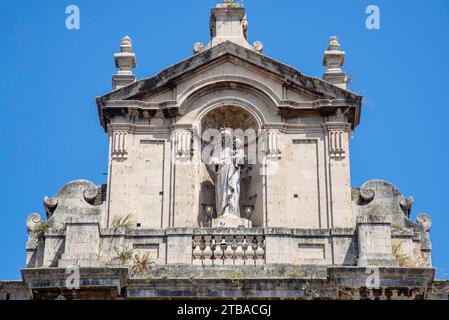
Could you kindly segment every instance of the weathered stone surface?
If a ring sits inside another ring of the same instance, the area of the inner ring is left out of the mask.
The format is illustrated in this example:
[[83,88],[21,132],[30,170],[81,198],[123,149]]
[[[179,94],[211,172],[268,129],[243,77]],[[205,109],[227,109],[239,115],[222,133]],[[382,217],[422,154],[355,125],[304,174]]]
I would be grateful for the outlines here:
[[79,180],[70,182],[66,185],[52,198],[45,197],[44,203],[46,208],[49,225],[54,228],[62,228],[68,220],[75,216],[100,216],[104,207],[102,206],[103,200],[102,187],[94,184],[86,180]]
[[66,289],[67,269],[22,269],[24,282],[0,282],[0,297],[12,299],[154,299],[191,298],[220,299],[224,298],[295,299],[331,299],[380,300],[447,299],[447,282],[433,282],[434,269],[378,268],[380,279],[378,285],[370,286],[372,269],[353,267],[337,267],[297,266],[282,264],[251,268],[230,266],[214,267],[195,267],[182,265],[156,266],[144,274],[133,274],[123,268],[79,268],[80,277],[78,290]]
[[215,228],[239,228],[237,227],[251,228],[252,225],[250,220],[242,218],[239,218],[233,215],[228,214],[212,220],[212,227]]
[[[358,189],[352,189],[350,178],[350,135],[360,122],[362,97],[347,90],[347,74],[341,70],[345,56],[336,37],[331,38],[323,63],[327,68],[322,80],[305,75],[293,68],[265,56],[261,42],[250,45],[247,38],[247,21],[244,7],[231,1],[226,1],[211,11],[211,41],[208,45],[195,44],[193,56],[170,67],[155,76],[137,81],[131,71],[137,64],[129,36],[122,39],[121,52],[115,55],[118,72],[113,77],[113,91],[97,98],[99,117],[109,139],[108,181],[106,186],[98,186],[86,180],[73,181],[64,186],[54,197],[43,199],[48,221],[33,213],[27,220],[28,236],[26,269],[22,272],[23,282],[0,284],[0,298],[66,299],[99,299],[191,297],[222,298],[291,298],[308,299],[318,294],[323,299],[406,299],[444,298],[445,283],[433,283],[430,236],[431,222],[429,215],[420,214],[416,223],[409,220],[414,199],[403,196],[393,184],[380,180],[371,180]],[[227,155],[214,164],[219,168],[228,157],[234,160],[239,149],[239,183],[228,183],[230,194],[240,194],[239,200],[225,198],[241,216],[217,215],[215,194],[216,170],[203,157],[213,155],[204,136],[210,130],[224,128],[239,136]],[[72,290],[67,287],[68,270],[80,270],[80,289]],[[367,284],[369,269],[381,278],[379,288]]]

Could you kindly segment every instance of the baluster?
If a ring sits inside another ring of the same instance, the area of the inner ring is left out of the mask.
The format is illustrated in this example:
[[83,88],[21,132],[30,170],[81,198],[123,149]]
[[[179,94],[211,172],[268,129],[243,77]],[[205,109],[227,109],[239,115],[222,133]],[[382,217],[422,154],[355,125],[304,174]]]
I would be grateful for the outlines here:
[[252,265],[254,266],[256,262],[255,262],[257,258],[256,257],[257,243],[257,239],[254,235],[251,239],[251,242],[247,250],[247,259],[246,264],[248,265]]
[[211,236],[205,236],[204,238],[205,242],[205,246],[203,252],[203,265],[212,265],[212,259],[213,253],[211,247],[211,240],[212,242]]
[[234,263],[234,251],[232,247],[232,240],[228,241],[227,240],[227,245],[225,250],[224,251],[224,258],[225,256],[224,263],[226,265],[233,265]]
[[192,263],[195,265],[200,265],[202,264],[202,260],[203,252],[201,249],[201,238],[199,237],[194,237],[193,240],[193,251],[192,256],[193,254],[193,259]]
[[214,236],[212,236],[211,241],[211,247],[212,255],[211,257],[212,265],[214,265],[218,262],[217,261],[220,261],[218,257],[218,260],[217,259],[217,252],[221,251],[220,250],[219,247],[217,250],[217,243]]
[[263,237],[260,237],[258,240],[258,245],[256,250],[255,253],[257,259],[256,261],[256,265],[263,265],[265,262],[265,245]]
[[242,249],[244,253],[244,254],[243,258],[242,258],[245,265],[247,264],[248,259],[252,259],[247,257],[250,255],[249,254],[250,247],[248,243],[247,238],[245,235],[243,238],[242,245]]
[[239,237],[234,237],[234,238],[236,242],[236,247],[234,251],[235,253],[235,260],[234,264],[237,265],[244,265],[244,257],[245,253],[242,247],[243,245],[244,238],[241,236],[237,236]]
[[222,236],[221,239],[219,247],[220,250],[219,255],[217,258],[218,259],[220,259],[220,261],[217,260],[217,264],[224,264],[225,258],[225,251],[227,247],[227,244],[225,236]]

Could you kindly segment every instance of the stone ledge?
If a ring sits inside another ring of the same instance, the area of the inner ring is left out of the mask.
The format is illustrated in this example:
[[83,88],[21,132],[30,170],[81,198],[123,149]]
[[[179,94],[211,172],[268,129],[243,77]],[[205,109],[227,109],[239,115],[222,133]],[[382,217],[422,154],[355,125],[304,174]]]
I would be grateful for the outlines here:
[[357,217],[357,224],[391,224],[392,222],[392,218],[391,216],[381,215],[365,215]]
[[380,277],[380,287],[402,287],[415,286],[426,287],[433,281],[435,273],[435,269],[431,268],[418,268],[372,267],[329,267],[328,270],[329,276],[331,280],[335,281],[337,286],[352,287],[362,287],[366,286],[366,279],[371,274],[373,269],[379,271]]
[[174,236],[179,235],[183,236],[188,235],[212,235],[216,234],[221,235],[271,235],[278,236],[301,237],[317,237],[340,236],[355,236],[355,229],[351,228],[316,229],[299,229],[278,227],[268,228],[225,228],[189,228],[170,228],[165,230],[159,229],[139,229],[135,228],[131,229],[120,228],[114,229],[101,229],[101,236],[106,237],[110,236],[139,237],[151,236],[155,237]]
[[392,238],[410,237],[414,237],[414,233],[413,229],[407,228],[408,229],[398,228],[392,228],[391,231]]
[[353,228],[332,228],[330,234],[332,236],[346,236],[351,237],[355,236],[356,232],[357,231]]
[[181,265],[166,266],[145,275],[131,277],[127,268],[80,268],[81,281],[79,290],[70,290],[65,287],[66,269],[22,269],[24,281],[8,282],[0,283],[0,298],[24,298],[25,292],[32,292],[34,296],[29,296],[25,299],[53,299],[57,298],[80,299],[147,299],[192,298],[215,299],[219,298],[296,299],[311,299],[304,289],[306,285],[319,295],[319,299],[350,299],[351,295],[341,294],[341,292],[354,292],[354,298],[375,298],[380,296],[384,299],[447,299],[448,281],[433,281],[435,269],[399,268],[378,268],[380,275],[380,289],[366,288],[366,280],[371,274],[373,268],[349,267],[327,267],[305,266],[299,267],[291,265],[280,264],[276,265],[250,268],[244,266],[200,267]]

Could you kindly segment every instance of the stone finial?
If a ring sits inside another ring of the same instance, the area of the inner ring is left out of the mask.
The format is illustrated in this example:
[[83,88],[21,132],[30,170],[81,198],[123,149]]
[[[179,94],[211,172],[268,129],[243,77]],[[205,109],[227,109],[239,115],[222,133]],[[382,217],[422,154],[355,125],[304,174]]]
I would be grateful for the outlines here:
[[132,41],[130,37],[128,36],[126,36],[122,39],[121,44],[121,52],[125,52],[132,53]]
[[195,54],[208,49],[221,43],[228,41],[235,43],[245,48],[251,49],[261,53],[263,49],[263,44],[259,41],[252,45],[248,42],[248,36],[247,32],[248,28],[248,22],[244,6],[232,0],[224,0],[224,1],[216,5],[216,7],[211,9],[210,26],[210,30],[211,40],[209,44],[204,46],[200,43],[196,43],[193,48]]
[[242,7],[242,5],[238,3],[237,3],[233,0],[223,0],[223,2],[222,3],[218,3],[216,7],[219,8],[238,8]]
[[336,36],[332,36],[329,41],[329,45],[328,46],[327,51],[338,51],[340,48],[340,44],[338,38]]
[[344,64],[345,56],[345,52],[340,50],[340,44],[338,39],[336,36],[332,36],[329,41],[328,47],[324,54],[323,64],[327,69],[323,76],[324,80],[337,86],[346,90],[348,81],[347,73],[343,72],[341,68]]
[[118,69],[117,74],[113,76],[113,90],[119,89],[132,83],[136,80],[135,76],[133,74],[132,69],[136,67],[136,57],[132,50],[132,39],[128,36],[126,36],[122,39],[120,47],[122,52],[114,54],[115,64]]

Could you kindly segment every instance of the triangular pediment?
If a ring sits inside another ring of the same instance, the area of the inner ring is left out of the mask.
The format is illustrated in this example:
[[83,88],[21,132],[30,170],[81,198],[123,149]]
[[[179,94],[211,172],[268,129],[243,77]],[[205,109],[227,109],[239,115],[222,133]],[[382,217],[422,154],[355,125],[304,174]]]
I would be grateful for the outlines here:
[[305,75],[296,69],[252,50],[242,47],[234,43],[227,41],[173,65],[154,76],[149,78],[145,78],[127,86],[102,96],[103,100],[119,100],[138,99],[150,91],[160,89],[160,87],[169,85],[176,79],[203,67],[220,59],[223,60],[230,57],[241,60],[272,74],[276,75],[293,84],[298,85],[304,89],[309,91],[318,97],[340,99],[352,99],[357,100],[361,97],[349,91],[342,89],[323,80]]
[[[148,97],[163,93],[174,88],[186,78],[195,74],[200,76],[213,66],[228,63],[237,64],[275,79],[286,86],[291,91],[308,98],[304,100],[314,101],[314,106],[325,108],[332,108],[342,106],[352,106],[354,110],[352,120],[354,128],[359,121],[362,97],[323,80],[305,75],[296,69],[252,50],[243,47],[230,41],[226,41],[169,67],[158,74],[148,78],[144,78],[124,87],[97,98],[100,115],[105,102],[117,100],[119,101],[128,100],[146,101]],[[277,95],[281,106],[286,102],[288,107],[292,107],[301,108],[296,101],[281,101],[288,98]],[[325,101],[324,105],[320,104]]]

